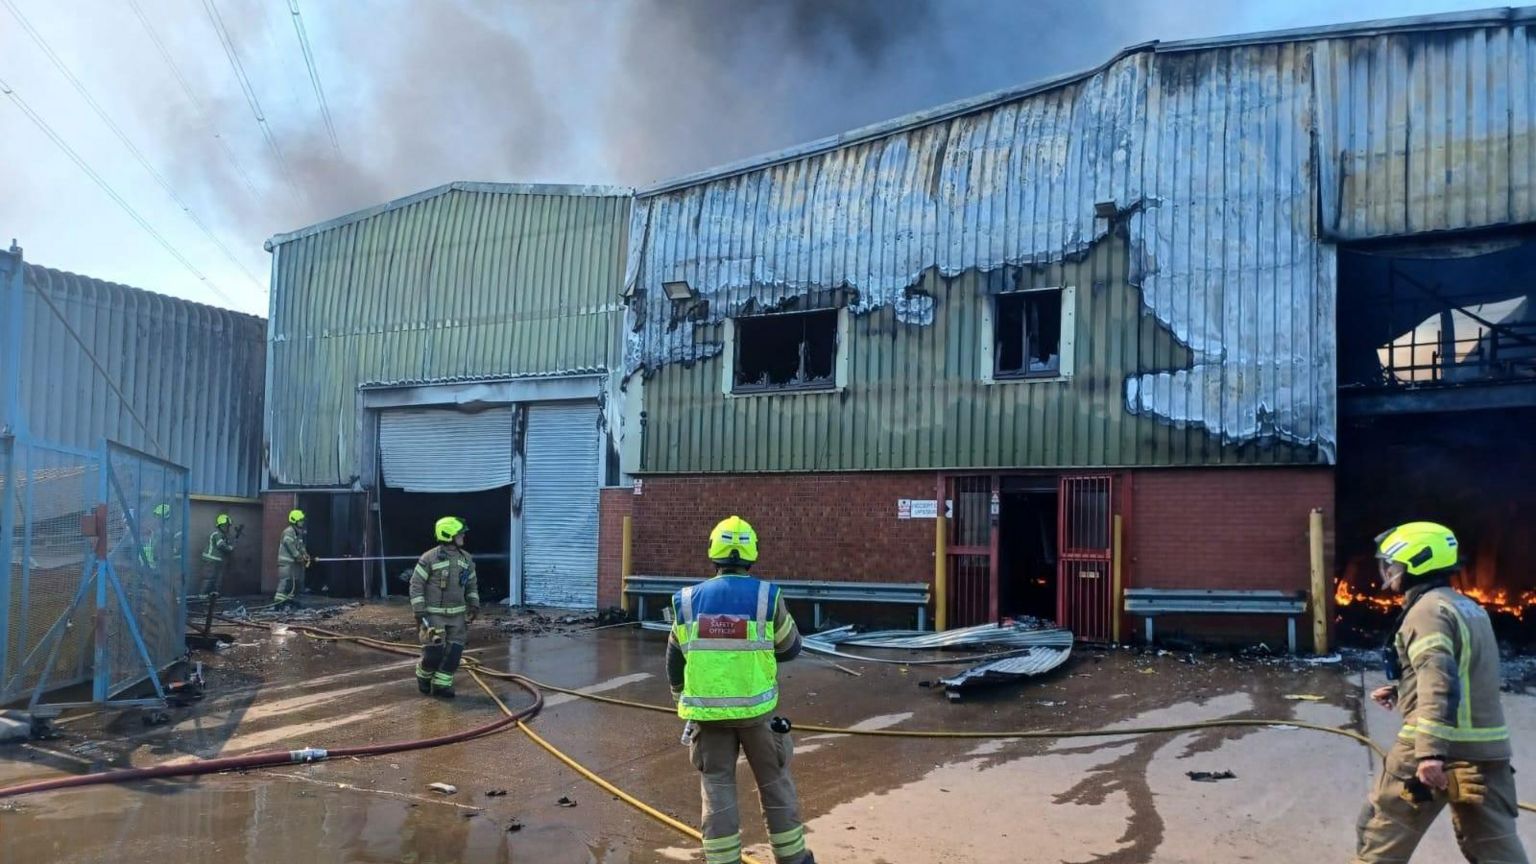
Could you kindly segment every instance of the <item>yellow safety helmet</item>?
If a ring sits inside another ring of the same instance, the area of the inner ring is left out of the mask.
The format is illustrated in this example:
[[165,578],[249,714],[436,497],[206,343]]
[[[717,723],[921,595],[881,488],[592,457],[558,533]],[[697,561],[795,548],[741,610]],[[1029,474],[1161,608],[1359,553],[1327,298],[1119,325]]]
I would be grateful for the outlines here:
[[1417,577],[1456,567],[1458,563],[1458,542],[1453,532],[1446,526],[1430,522],[1410,522],[1396,527],[1375,537],[1377,546],[1376,559],[1385,562],[1403,563],[1407,575]]
[[711,534],[708,556],[714,563],[724,565],[749,565],[757,560],[758,556],[757,534],[751,525],[739,516],[733,515],[717,524]]
[[302,510],[296,509],[292,509],[288,515],[288,520],[289,524],[294,525],[301,523],[305,520],[305,515]]
[[229,515],[224,513],[222,513],[217,516],[215,521],[216,527],[222,527],[231,524],[231,519]]
[[439,519],[435,524],[435,536],[438,541],[444,543],[451,542],[456,536],[467,531],[467,524],[456,516],[446,516]]
[[168,519],[171,514],[171,506],[163,503],[156,506],[153,510],[153,514],[157,517],[164,519]]

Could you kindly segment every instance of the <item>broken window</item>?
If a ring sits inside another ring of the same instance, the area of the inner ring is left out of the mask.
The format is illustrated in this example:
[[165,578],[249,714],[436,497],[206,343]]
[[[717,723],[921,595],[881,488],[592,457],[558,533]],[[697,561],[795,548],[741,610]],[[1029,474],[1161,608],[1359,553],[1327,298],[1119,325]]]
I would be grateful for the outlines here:
[[996,377],[1055,377],[1061,374],[1061,346],[1062,292],[1060,288],[997,295],[995,299],[994,356]]
[[831,388],[835,382],[838,311],[833,310],[754,316],[735,319],[736,345],[733,391],[738,392]]

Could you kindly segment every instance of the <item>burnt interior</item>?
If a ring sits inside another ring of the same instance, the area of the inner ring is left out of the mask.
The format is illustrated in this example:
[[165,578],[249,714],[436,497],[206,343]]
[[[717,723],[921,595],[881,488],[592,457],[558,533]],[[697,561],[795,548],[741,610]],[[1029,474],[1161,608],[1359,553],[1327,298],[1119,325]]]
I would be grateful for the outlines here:
[[387,560],[385,564],[390,594],[396,596],[407,593],[408,583],[397,577],[413,568],[413,562],[405,558],[420,555],[436,544],[433,527],[440,517],[452,515],[462,519],[469,528],[465,547],[474,558],[482,603],[489,604],[506,598],[510,583],[509,575],[512,490],[511,485],[478,492],[432,493],[409,492],[385,486],[380,493],[379,524],[384,556],[400,556],[401,560]]
[[1060,289],[1044,289],[997,295],[994,334],[994,374],[999,377],[1053,376],[1059,374],[1062,306],[1062,293]]
[[1536,534],[1529,523],[1536,506],[1536,307],[1536,242],[1528,233],[1341,251],[1338,307],[1340,414],[1337,484],[1337,600],[1342,640],[1377,643],[1394,623],[1399,606],[1378,590],[1372,537],[1396,524],[1417,520],[1441,522],[1457,532],[1463,568],[1455,584],[1488,607],[1501,638],[1528,646],[1536,642]]
[[1057,615],[1058,480],[1054,477],[1004,477],[1001,486],[998,528],[999,614],[1004,617],[1029,616],[1053,622]]
[[834,384],[837,349],[837,309],[747,316],[736,319],[736,346],[734,390],[740,392],[771,390],[827,388]]

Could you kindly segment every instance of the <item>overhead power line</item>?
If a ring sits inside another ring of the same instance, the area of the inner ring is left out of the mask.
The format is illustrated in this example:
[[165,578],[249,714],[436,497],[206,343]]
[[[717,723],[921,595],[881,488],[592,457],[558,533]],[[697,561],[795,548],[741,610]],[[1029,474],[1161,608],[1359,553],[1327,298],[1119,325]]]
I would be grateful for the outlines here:
[[177,193],[166,178],[154,167],[128,136],[98,103],[87,88],[54,51],[49,44],[11,0],[0,0],[37,46],[91,108],[96,115],[113,133],[145,171],[151,175],[166,193],[207,238],[221,251],[228,260],[242,271],[259,290],[265,290],[260,281],[209,228]]
[[194,91],[150,20],[136,0],[127,0],[146,33],[173,74],[188,100],[198,114],[200,119],[217,141],[228,161],[239,175],[253,198],[259,198],[260,194],[249,174],[237,158],[222,135],[218,133],[217,126]]
[[142,228],[174,258],[208,288],[231,306],[238,306],[237,302],[193,264],[146,219],[112,188],[110,184],[58,135],[4,79],[0,79],[0,93],[10,98],[31,122],[41,131]]
[[262,109],[259,100],[240,59],[214,0],[203,0],[203,5],[218,36],[234,73],[263,136],[277,163],[286,184],[292,193],[297,193],[285,159]]
[[326,99],[312,51],[304,26],[298,0],[289,0],[291,15],[316,97],[329,137],[333,150],[339,154],[340,148],[331,113]]

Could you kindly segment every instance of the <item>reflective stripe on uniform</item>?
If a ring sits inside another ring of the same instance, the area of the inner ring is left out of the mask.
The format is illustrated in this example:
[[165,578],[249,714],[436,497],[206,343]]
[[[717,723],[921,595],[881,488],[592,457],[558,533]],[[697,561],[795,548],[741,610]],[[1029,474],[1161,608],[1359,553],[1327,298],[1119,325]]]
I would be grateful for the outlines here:
[[419,562],[414,569],[414,574],[424,579],[428,577],[428,572]]
[[714,838],[703,838],[702,846],[707,864],[737,864],[741,859],[741,835],[737,833],[726,837]]
[[433,563],[430,568],[435,571],[448,568],[453,565],[451,560],[444,560]]
[[682,606],[680,614],[680,621],[684,624],[691,624],[694,619],[692,600],[693,588],[689,587],[684,589],[680,594],[682,601]]
[[1429,634],[1414,641],[1408,648],[1408,655],[1411,663],[1424,653],[1435,648],[1442,648],[1449,654],[1454,654],[1454,646],[1451,639],[1443,634]]
[[686,654],[696,651],[749,651],[770,650],[774,649],[774,643],[769,641],[720,638],[695,638],[680,644],[681,650]]
[[1415,724],[1416,732],[1424,733],[1438,739],[1453,742],[1488,742],[1505,740],[1509,738],[1508,726],[1488,727],[1459,726],[1453,727],[1429,719],[1421,719]]
[[771,585],[767,582],[760,582],[757,600],[756,614],[755,619],[758,622],[761,633],[761,626],[766,623],[768,612],[768,602],[771,595]]
[[426,601],[424,596],[415,596],[410,598],[410,603],[416,611],[420,611],[420,607],[424,605]]
[[795,856],[804,851],[806,847],[803,824],[784,832],[768,835],[773,849],[774,858],[781,860]]
[[706,697],[683,695],[679,704],[687,707],[714,708],[752,707],[776,700],[778,696],[778,689],[776,686],[757,695],[736,697]]
[[432,614],[445,615],[456,615],[465,613],[468,607],[464,605],[446,607],[438,606],[427,606],[424,611]]

